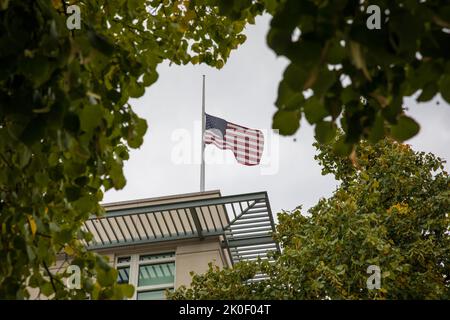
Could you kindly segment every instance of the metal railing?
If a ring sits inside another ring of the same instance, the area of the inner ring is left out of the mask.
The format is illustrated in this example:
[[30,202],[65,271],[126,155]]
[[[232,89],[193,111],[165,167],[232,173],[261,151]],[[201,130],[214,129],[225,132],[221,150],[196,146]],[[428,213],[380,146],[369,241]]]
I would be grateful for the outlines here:
[[197,238],[201,239],[214,236],[222,236],[223,245],[228,251],[233,263],[245,260],[265,259],[269,251],[280,251],[279,245],[274,241],[271,235],[275,228],[267,192],[253,193],[236,195],[152,205],[141,206],[134,208],[116,209],[108,210],[104,216],[91,218],[85,222],[84,227],[93,234],[93,240],[87,246],[92,250],[132,245],[153,243],[166,241]]

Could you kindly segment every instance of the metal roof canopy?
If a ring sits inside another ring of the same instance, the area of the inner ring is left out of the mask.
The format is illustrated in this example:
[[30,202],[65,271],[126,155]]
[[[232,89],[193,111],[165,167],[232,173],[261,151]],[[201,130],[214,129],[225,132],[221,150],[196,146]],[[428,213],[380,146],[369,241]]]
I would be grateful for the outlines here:
[[145,244],[166,241],[197,238],[201,239],[212,236],[223,236],[222,244],[228,251],[233,264],[243,260],[255,260],[259,257],[265,259],[269,251],[280,251],[279,245],[272,239],[271,234],[275,229],[274,223],[267,192],[253,193],[202,199],[143,206],[132,208],[108,210],[104,216],[98,217],[92,217],[84,223],[84,227],[93,234],[93,241],[86,246],[90,249],[101,249],[140,244]]

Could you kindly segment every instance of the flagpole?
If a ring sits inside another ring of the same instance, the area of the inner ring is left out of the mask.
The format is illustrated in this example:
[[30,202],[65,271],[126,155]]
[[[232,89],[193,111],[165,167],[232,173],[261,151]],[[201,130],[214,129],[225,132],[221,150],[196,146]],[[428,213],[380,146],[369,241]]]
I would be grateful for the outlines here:
[[201,133],[202,131],[201,138],[201,159],[200,178],[200,191],[203,192],[205,191],[205,171],[204,150],[204,142],[205,122],[205,75],[203,75],[202,92],[202,112],[201,116],[202,122],[202,128]]

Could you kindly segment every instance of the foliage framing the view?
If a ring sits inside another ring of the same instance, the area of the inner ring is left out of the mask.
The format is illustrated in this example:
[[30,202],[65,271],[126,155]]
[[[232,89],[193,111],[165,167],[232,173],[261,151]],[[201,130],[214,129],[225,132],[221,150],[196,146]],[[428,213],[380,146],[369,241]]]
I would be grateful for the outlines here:
[[[364,142],[357,147],[358,164],[356,168],[350,160],[333,153],[333,146],[316,145],[319,149],[317,159],[322,165],[324,174],[332,173],[341,184],[330,199],[322,199],[304,216],[299,209],[292,212],[283,212],[278,215],[279,222],[274,237],[283,246],[283,252],[275,257],[275,262],[238,263],[231,269],[220,270],[211,265],[209,271],[203,275],[194,275],[191,288],[182,287],[171,295],[171,299],[450,299],[450,177],[443,167],[444,161],[429,153],[415,152],[408,146],[385,139],[374,145]],[[367,289],[366,281],[370,275],[366,271],[371,264],[381,268],[381,289]],[[269,280],[248,284],[247,280],[252,278],[258,272],[267,273]]]
[[[418,102],[431,101],[439,92],[446,102],[450,104],[450,3],[445,0],[429,0],[425,1],[409,0],[345,0],[339,1],[317,0],[217,0],[223,12],[231,18],[240,18],[239,12],[246,8],[263,5],[272,18],[267,36],[267,44],[277,55],[287,58],[290,63],[284,73],[278,89],[278,97],[275,104],[278,109],[273,118],[273,129],[279,129],[281,135],[292,135],[298,130],[302,116],[315,127],[316,139],[322,143],[330,142],[336,134],[338,120],[345,133],[335,148],[340,154],[347,155],[352,151],[352,146],[362,138],[375,142],[388,135],[399,141],[407,140],[419,132],[419,124],[405,113],[405,97],[413,97]],[[380,29],[369,29],[366,24],[369,18],[374,19],[373,11],[367,12],[367,8],[374,5],[379,7]]]
[[[218,8],[200,0],[187,1],[113,0],[104,1],[84,0],[77,1],[49,0],[0,0],[0,299],[20,299],[30,297],[26,287],[36,288],[42,295],[57,299],[84,298],[88,295],[94,299],[130,297],[134,291],[130,285],[116,285],[117,273],[102,257],[87,250],[82,241],[89,241],[91,234],[81,230],[82,223],[90,216],[102,214],[101,202],[104,190],[123,188],[126,181],[122,172],[123,161],[128,159],[128,148],[139,148],[148,125],[133,112],[127,100],[143,96],[145,89],[157,80],[156,66],[165,60],[178,64],[203,63],[219,68],[225,63],[231,51],[244,41],[243,28],[258,13],[254,7],[243,12],[240,19],[231,20],[218,12]],[[81,289],[72,291],[66,287],[63,280],[67,273],[54,274],[50,271],[58,253],[66,254],[82,270]],[[67,7],[75,4],[81,9],[81,30],[70,30],[66,28]]]

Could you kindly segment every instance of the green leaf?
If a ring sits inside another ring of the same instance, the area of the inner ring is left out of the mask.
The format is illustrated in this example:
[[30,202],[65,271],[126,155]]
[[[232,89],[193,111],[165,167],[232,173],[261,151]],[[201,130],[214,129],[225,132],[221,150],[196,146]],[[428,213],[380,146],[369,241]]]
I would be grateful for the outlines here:
[[450,103],[450,74],[444,74],[439,81],[439,90],[444,100]]
[[54,290],[51,283],[49,282],[47,282],[40,286],[41,291],[44,295],[48,297],[52,295],[54,292]]
[[348,143],[346,143],[345,138],[344,136],[341,136],[333,146],[333,151],[338,155],[342,157],[350,155],[350,154],[352,151],[352,145]]
[[70,132],[75,133],[80,129],[80,120],[77,114],[69,112],[68,112],[63,121],[63,127]]
[[292,90],[285,80],[279,83],[278,96],[275,104],[279,109],[284,110],[296,110],[300,108],[301,104],[304,100],[303,95],[299,92]]
[[29,286],[33,288],[35,288],[39,287],[41,279],[41,275],[39,274],[35,274],[33,273],[29,280]]
[[345,57],[346,57],[346,51],[344,47],[340,45],[338,41],[333,41],[330,45],[329,49],[327,53],[327,61],[331,64],[340,64]]
[[17,149],[18,153],[19,152],[18,156],[19,155],[18,163],[17,163],[19,168],[22,169],[30,162],[31,156],[32,154],[30,149],[26,146],[19,146]]
[[121,189],[125,186],[126,182],[126,180],[123,174],[122,166],[115,162],[114,162],[111,167],[110,171],[110,175],[115,189],[117,190]]
[[47,125],[43,117],[38,116],[40,117],[35,118],[31,121],[28,124],[20,136],[20,140],[29,147],[41,139],[45,132]]
[[87,195],[80,198],[73,203],[74,206],[78,211],[83,213],[92,211],[95,207],[97,203],[96,197],[93,195]]
[[385,134],[384,129],[384,119],[381,114],[377,114],[377,115],[370,131],[368,138],[370,142],[375,143],[377,142],[384,137]]
[[128,143],[131,148],[137,148],[141,146],[143,142],[143,138],[146,132],[148,127],[147,125],[147,121],[144,119],[137,118],[134,122],[129,131],[128,140],[127,138]]
[[331,71],[326,68],[322,68],[318,73],[313,85],[312,88],[314,92],[314,96],[319,98],[320,97],[326,94],[335,82],[336,80],[336,73],[333,71]]
[[127,284],[122,284],[121,286],[122,292],[125,297],[130,298],[133,296],[135,290],[133,285]]
[[71,202],[76,200],[80,198],[81,194],[81,190],[80,188],[71,186],[72,187],[67,187],[65,190],[65,195],[66,193],[67,200]]
[[128,89],[129,96],[133,98],[138,98],[145,94],[145,89],[144,85],[134,81],[132,81],[129,86]]
[[96,258],[97,268],[100,268],[101,270],[108,271],[111,269],[111,265],[108,263],[107,256],[96,255],[95,260]]
[[8,8],[9,0],[0,0],[0,11],[6,10]]
[[316,122],[320,121],[328,115],[328,113],[324,105],[320,101],[319,99],[314,96],[313,96],[306,100],[303,106],[303,108],[307,121],[311,124],[318,123]]
[[422,27],[420,23],[410,23],[415,17],[405,10],[400,13],[397,13],[392,21],[389,21],[389,30],[391,34],[390,37],[395,39],[397,41],[391,41],[391,43],[395,43],[393,47],[397,52],[397,54],[403,53],[401,54],[411,53],[415,51],[417,47],[418,37],[419,32]]
[[300,67],[306,70],[310,70],[317,65],[320,60],[321,54],[323,49],[323,45],[320,41],[314,40],[310,40],[302,39],[299,41],[291,45],[287,54],[287,56],[292,62],[296,64]]
[[343,104],[346,104],[352,101],[358,101],[360,96],[358,95],[352,87],[353,86],[347,86],[347,87],[343,89],[340,95],[341,100]]
[[413,119],[407,116],[403,115],[401,115],[398,120],[397,124],[391,126],[391,136],[397,140],[400,141],[404,141],[409,139],[414,136],[419,132],[420,128],[419,124]]
[[434,98],[438,91],[438,86],[434,83],[428,83],[428,84],[424,86],[421,93],[417,99],[418,102],[425,102],[429,101]]
[[156,82],[158,78],[158,74],[157,72],[152,70],[151,72],[147,73],[144,74],[143,81],[144,86],[149,86]]
[[52,67],[49,62],[48,58],[41,56],[37,56],[32,58],[24,58],[22,62],[19,65],[20,70],[23,75],[33,82],[33,87],[36,88],[40,87],[43,84],[49,79],[52,71]]
[[117,281],[117,272],[115,269],[111,268],[110,269],[106,271],[102,269],[99,269],[97,273],[97,280],[101,286],[109,286],[113,284]]
[[65,229],[64,229],[55,234],[55,241],[56,241],[61,244],[64,244],[70,242],[72,239],[72,234],[71,230]]
[[85,105],[80,115],[80,126],[82,130],[88,133],[91,133],[96,127],[100,125],[101,121],[102,121],[103,113],[99,105]]
[[31,263],[36,257],[36,256],[32,247],[28,246],[26,246],[26,249],[29,260]]
[[316,124],[315,131],[315,136],[317,140],[321,143],[327,143],[331,142],[334,137],[335,137],[337,129],[337,127],[335,123],[330,121],[321,121]]
[[111,43],[105,36],[101,35],[93,30],[89,30],[88,33],[88,37],[90,42],[94,48],[95,48],[107,56],[111,56],[114,52],[114,44]]
[[291,37],[291,33],[289,30],[283,29],[274,28],[270,28],[270,29],[267,35],[267,43],[269,47],[273,49],[274,52],[278,55],[285,54],[287,51],[290,45]]
[[300,111],[288,111],[280,110],[275,113],[273,118],[272,129],[278,129],[281,135],[291,135],[295,133],[298,129],[300,125],[300,118],[301,114]]
[[291,63],[286,69],[283,75],[283,79],[293,91],[302,92],[304,88],[305,83],[309,76],[309,71],[302,66],[297,64]]

